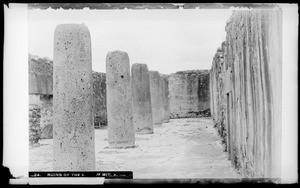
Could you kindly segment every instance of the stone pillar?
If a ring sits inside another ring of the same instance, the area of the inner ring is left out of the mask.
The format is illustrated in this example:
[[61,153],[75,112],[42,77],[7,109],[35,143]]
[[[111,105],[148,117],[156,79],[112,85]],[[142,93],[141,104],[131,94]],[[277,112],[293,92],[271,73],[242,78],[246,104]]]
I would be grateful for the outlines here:
[[106,73],[107,109],[108,131],[108,140],[110,148],[118,148],[133,147],[135,144],[135,136],[133,124],[132,96],[131,85],[130,71],[129,58],[127,52],[118,51],[108,52],[106,59]]
[[136,132],[142,134],[149,134],[153,133],[153,125],[152,116],[151,101],[150,90],[149,73],[148,68],[146,64],[140,64],[134,63],[131,68],[132,78],[132,85],[133,107],[133,121],[134,127]]
[[165,116],[166,112],[164,107],[166,99],[165,98],[165,90],[164,79],[162,74],[160,74],[159,92],[160,97],[161,101],[160,103],[161,105],[161,122],[164,123],[165,121]]
[[93,100],[94,120],[94,125],[96,129],[106,126],[107,126],[107,114],[106,95],[106,75],[105,73],[97,72],[93,72]]
[[92,76],[91,41],[90,33],[87,27],[83,24],[63,24],[56,27],[54,35],[54,69],[53,92],[53,169],[56,171],[84,171],[95,170],[95,157],[94,132],[92,102]]
[[160,75],[158,71],[149,71],[150,85],[151,104],[152,110],[152,117],[154,125],[158,125],[162,124],[163,112],[162,109],[162,103],[161,86],[161,80]]
[[168,77],[163,75],[162,74],[163,82],[163,94],[164,100],[163,105],[164,113],[163,122],[166,123],[170,121],[170,117],[169,100],[169,94],[168,81]]

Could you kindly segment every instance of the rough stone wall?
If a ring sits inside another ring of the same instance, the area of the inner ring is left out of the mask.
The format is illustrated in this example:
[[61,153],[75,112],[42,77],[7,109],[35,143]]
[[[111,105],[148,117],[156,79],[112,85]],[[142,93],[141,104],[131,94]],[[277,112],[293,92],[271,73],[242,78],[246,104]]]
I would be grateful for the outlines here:
[[52,121],[53,113],[53,95],[40,95],[41,107],[41,138],[44,139],[52,139],[53,137],[53,119]]
[[174,73],[169,75],[169,98],[170,118],[182,118],[191,117],[210,116],[210,106],[209,83],[209,70],[191,70],[189,71],[182,71]]
[[36,56],[29,54],[28,59],[29,67],[28,65],[29,83],[29,94],[37,94],[52,95],[53,93],[53,61],[48,58],[40,58]]
[[[38,108],[39,110],[39,117],[38,115],[39,121],[39,126],[41,130],[39,132],[39,138],[42,139],[52,139],[53,135],[52,133],[53,119],[52,121],[53,113],[53,105],[52,101],[53,95],[47,95],[33,94],[29,94],[29,114],[31,114],[32,108]],[[37,121],[33,119],[37,119],[37,116],[34,116],[34,117],[30,115],[29,118],[29,122],[33,121]]]
[[225,83],[225,73],[224,52],[224,47],[225,43],[223,41],[222,46],[222,47],[218,49],[213,59],[212,67],[210,75],[210,81],[211,103],[211,116],[215,124],[214,125],[217,129],[218,132],[222,139],[222,143],[226,145],[226,140],[227,136],[225,124],[226,106],[224,85]]
[[[275,8],[275,9],[234,11],[226,27],[227,36],[225,42],[217,53],[214,59],[211,71],[211,106],[214,120],[218,126],[219,132],[224,132],[225,139],[230,158],[234,166],[238,169],[245,175],[249,177],[271,177],[276,178],[280,177],[281,131],[281,95],[282,87],[281,83],[282,49],[282,10]],[[224,53],[224,61],[220,58]]]
[[29,141],[30,145],[33,145],[38,143],[41,137],[40,117],[40,108],[36,105],[30,105],[29,108]]
[[107,126],[107,115],[106,96],[106,75],[105,73],[97,72],[93,71],[93,100],[94,120],[94,124],[95,128],[99,128],[105,126]]
[[[48,58],[41,58],[37,56],[29,54],[28,56],[29,76],[29,104],[32,105],[34,104],[39,106],[41,109],[41,122],[40,124],[42,128],[41,135],[41,139],[47,139],[52,138],[52,117],[53,109],[52,111],[53,85],[53,61]],[[105,73],[97,72],[93,71],[93,96],[94,124],[95,128],[99,128],[103,126],[107,126],[107,118],[106,95],[106,78]]]

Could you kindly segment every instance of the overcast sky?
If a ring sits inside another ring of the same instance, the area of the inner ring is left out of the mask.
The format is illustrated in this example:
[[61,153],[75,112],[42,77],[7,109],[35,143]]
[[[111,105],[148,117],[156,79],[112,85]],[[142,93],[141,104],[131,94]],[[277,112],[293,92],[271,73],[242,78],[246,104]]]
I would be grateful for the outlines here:
[[205,69],[210,69],[213,57],[217,49],[225,39],[225,25],[231,14],[231,10],[213,9],[208,9],[204,10],[198,9],[154,10],[52,10],[32,10],[28,11],[28,39],[29,43],[28,48],[29,53],[43,57],[48,57],[53,60],[53,43],[55,27],[60,24],[67,23],[83,23],[89,28],[91,35],[93,71],[105,72],[105,60],[106,56],[109,51],[118,50],[124,51],[128,53],[131,65],[134,63],[147,63],[149,70],[156,70],[162,73],[167,74],[182,70]]

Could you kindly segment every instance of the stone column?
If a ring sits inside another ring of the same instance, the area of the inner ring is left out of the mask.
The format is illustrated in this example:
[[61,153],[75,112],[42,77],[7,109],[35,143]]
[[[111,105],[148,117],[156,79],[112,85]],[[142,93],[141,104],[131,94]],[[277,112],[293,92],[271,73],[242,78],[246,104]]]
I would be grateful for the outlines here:
[[53,169],[56,171],[87,171],[95,169],[95,157],[94,132],[92,102],[92,70],[91,47],[91,39],[89,29],[83,24],[63,24],[56,27],[54,35],[54,56],[53,109]]
[[150,91],[149,72],[148,68],[146,64],[141,64],[136,63],[131,66],[132,79],[132,85],[133,107],[133,121],[134,127],[136,132],[142,134],[149,134],[153,133],[153,124],[152,117],[151,100]]
[[164,115],[163,122],[166,123],[170,121],[170,116],[169,101],[169,94],[168,81],[168,77],[163,75],[162,75],[164,87],[163,86],[163,90],[164,104],[163,102]]
[[158,71],[149,71],[150,79],[150,89],[151,101],[152,113],[153,121],[154,125],[158,125],[162,124],[163,112],[162,109],[162,98],[160,84],[161,86],[161,80],[160,75]]
[[135,144],[135,136],[133,124],[132,96],[131,85],[130,71],[129,58],[127,52],[118,51],[108,52],[106,59],[106,70],[107,104],[107,109],[108,131],[108,137],[109,147],[114,148],[118,148],[133,147]]
[[163,123],[165,120],[165,116],[166,112],[164,107],[165,103],[165,93],[164,95],[165,88],[164,83],[164,79],[162,74],[160,74],[159,90],[160,99],[161,101],[160,100],[161,110],[161,122]]

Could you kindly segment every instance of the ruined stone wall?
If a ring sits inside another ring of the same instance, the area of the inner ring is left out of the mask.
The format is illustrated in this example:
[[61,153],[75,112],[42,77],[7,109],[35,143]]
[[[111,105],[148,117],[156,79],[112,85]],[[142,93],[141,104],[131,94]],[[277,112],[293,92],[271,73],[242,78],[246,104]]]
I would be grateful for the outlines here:
[[222,46],[222,47],[218,49],[213,59],[212,67],[210,75],[210,82],[211,104],[211,116],[214,122],[214,127],[216,127],[219,134],[221,136],[222,142],[226,147],[226,140],[227,136],[225,124],[226,106],[224,85],[225,83],[225,74],[226,68],[225,70],[224,55],[224,47],[225,43],[223,41]]
[[94,120],[94,124],[95,128],[99,128],[105,126],[107,126],[107,115],[106,96],[106,75],[105,73],[97,72],[93,71],[93,100]]
[[[40,125],[41,129],[40,134],[40,138],[45,139],[52,139],[52,130],[53,122],[52,124],[53,106],[53,61],[48,58],[41,58],[37,56],[29,54],[28,58],[28,62],[29,88],[29,104],[30,106],[34,105],[40,108]],[[93,96],[94,124],[95,128],[100,128],[107,125],[107,118],[106,95],[106,78],[105,73],[97,72],[93,71]]]
[[210,92],[212,97],[211,102],[212,116],[217,126],[216,127],[226,143],[226,148],[232,163],[238,169],[245,175],[249,177],[280,177],[281,131],[281,77],[282,73],[281,69],[282,63],[282,11],[276,8],[271,10],[252,10],[234,11],[226,26],[227,35],[226,40],[216,54],[213,63],[210,76],[211,80]]
[[53,93],[53,61],[47,58],[40,58],[36,56],[29,54],[28,59],[28,63],[29,85],[29,94],[37,94],[52,95]]
[[[30,94],[29,97],[29,114],[32,114],[32,109],[38,109],[38,112],[39,116],[35,116],[29,115],[29,122],[35,121],[40,123],[39,124],[40,131],[36,132],[37,134],[38,132],[38,138],[40,138],[36,140],[43,139],[51,139],[53,135],[52,134],[52,125],[53,127],[52,120],[53,111],[52,96],[54,95],[44,95],[34,94]],[[33,134],[31,133],[32,129],[30,129],[30,134]]]
[[170,117],[173,118],[198,117],[203,116],[210,116],[209,110],[210,106],[209,83],[209,70],[193,70],[191,71],[182,71],[174,73],[169,75],[169,99]]
[[33,145],[38,143],[41,137],[40,117],[40,108],[36,105],[30,105],[29,108],[29,141],[30,145]]
[[40,95],[41,107],[41,130],[41,138],[44,139],[52,139],[53,137],[53,119],[52,121],[53,113],[53,95]]

